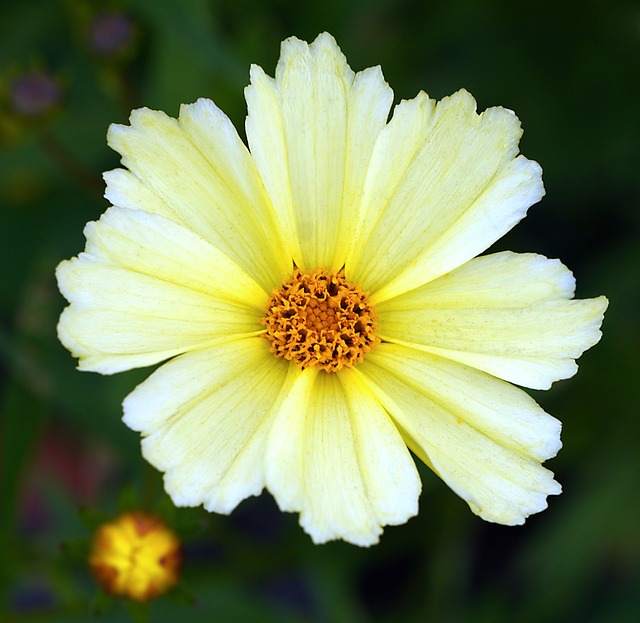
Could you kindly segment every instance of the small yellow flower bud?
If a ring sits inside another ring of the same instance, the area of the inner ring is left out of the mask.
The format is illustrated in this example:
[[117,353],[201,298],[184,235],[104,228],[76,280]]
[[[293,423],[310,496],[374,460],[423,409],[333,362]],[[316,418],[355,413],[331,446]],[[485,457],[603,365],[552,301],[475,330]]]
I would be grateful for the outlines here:
[[135,511],[125,513],[99,527],[93,538],[89,560],[89,565],[99,585],[107,592],[113,595],[125,597],[138,601],[147,601],[162,594],[177,583],[182,559],[180,542],[176,535],[158,517],[142,512]]

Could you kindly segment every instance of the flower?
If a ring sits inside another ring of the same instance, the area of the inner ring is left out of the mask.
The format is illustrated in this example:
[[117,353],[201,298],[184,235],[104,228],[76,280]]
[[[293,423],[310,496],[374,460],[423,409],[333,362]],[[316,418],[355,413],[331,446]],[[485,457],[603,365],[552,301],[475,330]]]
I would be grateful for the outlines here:
[[108,593],[117,596],[126,597],[136,601],[148,601],[164,593],[178,582],[182,558],[180,541],[172,531],[156,516],[140,511],[131,511],[122,514],[112,521],[102,524],[95,533],[92,541],[89,565],[99,585]]
[[124,12],[117,10],[101,10],[92,15],[85,27],[85,39],[90,52],[103,59],[114,60],[124,59],[134,51],[138,33],[135,22]]
[[105,173],[110,207],[99,221],[86,225],[86,252],[58,266],[59,287],[69,303],[58,326],[60,340],[79,360],[79,368],[108,374],[167,361],[124,400],[124,422],[143,436],[142,451],[147,461],[165,473],[165,487],[175,503],[228,514],[244,499],[268,488],[283,511],[300,512],[300,523],[316,543],[340,538],[362,546],[376,543],[384,525],[401,524],[417,512],[421,483],[409,448],[486,520],[512,525],[547,507],[546,497],[561,490],[542,463],[560,449],[560,424],[514,384],[541,390],[576,373],[575,359],[597,342],[607,299],[573,300],[574,277],[559,261],[532,254],[497,253],[475,257],[514,226],[544,194],[539,165],[518,154],[520,123],[512,111],[493,107],[477,115],[475,100],[464,90],[436,103],[423,93],[396,106],[389,121],[393,95],[378,66],[354,74],[333,38],[325,32],[310,45],[293,37],[284,41],[274,80],[254,65],[246,91],[248,150],[227,117],[208,99],[182,107],[177,120],[147,108],[132,112],[129,126],[111,125],[108,144],[121,154],[124,168]]

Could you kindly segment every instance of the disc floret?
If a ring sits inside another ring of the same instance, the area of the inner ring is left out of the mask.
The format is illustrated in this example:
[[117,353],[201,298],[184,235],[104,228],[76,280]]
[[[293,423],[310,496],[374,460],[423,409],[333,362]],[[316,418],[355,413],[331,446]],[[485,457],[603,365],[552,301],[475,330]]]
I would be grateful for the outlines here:
[[266,337],[271,343],[271,351],[274,355],[294,362],[303,369],[316,365],[327,372],[334,372],[362,361],[365,355],[380,341],[376,335],[377,327],[375,311],[369,299],[369,292],[364,291],[361,286],[346,279],[343,270],[333,274],[321,267],[305,272],[296,267],[290,279],[272,292],[266,315],[261,321],[266,328]]

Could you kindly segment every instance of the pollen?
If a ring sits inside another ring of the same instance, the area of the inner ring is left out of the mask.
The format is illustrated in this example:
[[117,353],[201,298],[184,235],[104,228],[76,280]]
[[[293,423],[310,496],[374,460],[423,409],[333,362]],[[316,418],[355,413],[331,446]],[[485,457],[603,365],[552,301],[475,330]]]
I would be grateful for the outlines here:
[[290,279],[272,292],[266,315],[260,321],[266,328],[266,336],[271,344],[270,350],[274,355],[295,362],[302,370],[315,365],[327,372],[336,372],[345,367],[353,366],[362,361],[364,357],[380,340],[376,335],[377,328],[375,311],[369,300],[369,293],[345,278],[343,272],[331,273],[320,267],[304,273],[296,267]]

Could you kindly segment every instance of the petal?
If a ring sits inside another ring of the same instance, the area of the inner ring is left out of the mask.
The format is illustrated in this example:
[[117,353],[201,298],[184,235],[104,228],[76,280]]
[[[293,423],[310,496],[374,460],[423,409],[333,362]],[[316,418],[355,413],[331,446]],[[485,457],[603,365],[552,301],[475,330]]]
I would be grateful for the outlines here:
[[188,219],[183,215],[177,214],[151,187],[147,185],[132,173],[124,169],[116,169],[102,173],[106,186],[104,196],[110,201],[113,206],[135,210],[140,210],[164,216],[184,225],[188,224]]
[[537,389],[547,389],[554,381],[572,376],[578,370],[574,360],[600,340],[600,327],[607,304],[605,297],[585,300],[570,300],[574,287],[573,275],[558,261],[531,254],[515,254],[506,252],[474,259],[458,269],[414,290],[376,305],[380,326],[380,337],[386,341],[408,345],[417,349],[441,355],[477,368],[514,383]]
[[194,506],[202,504],[210,511],[229,513],[243,498],[259,494],[264,486],[264,451],[273,407],[290,384],[288,372],[298,370],[270,354],[267,341],[258,337],[249,337],[184,355],[165,364],[124,400],[124,422],[143,435],[142,447],[144,458],[165,474],[165,488],[177,506]]
[[134,208],[159,213],[189,227],[227,255],[257,281],[265,290],[270,291],[291,269],[291,255],[282,242],[273,211],[250,155],[227,117],[210,100],[200,99],[197,103],[182,107],[178,121],[162,113],[145,109],[135,110],[130,117],[131,126],[111,125],[108,134],[108,144],[122,155],[122,163],[132,173],[112,172],[105,176],[108,186],[106,194],[117,206]]
[[369,386],[397,423],[409,447],[484,519],[508,525],[522,524],[527,516],[547,508],[546,496],[560,493],[560,486],[553,479],[553,474],[540,465],[540,460],[554,454],[560,446],[558,422],[546,414],[522,391],[482,373],[428,354],[391,344],[380,344],[357,369]]
[[408,518],[418,513],[418,499],[421,489],[421,483],[413,460],[394,423],[352,368],[346,368],[338,376],[348,403],[360,469],[368,498],[381,525],[387,524],[396,525],[406,522]]
[[464,90],[435,104],[423,93],[411,101],[401,103],[377,141],[364,190],[362,222],[354,250],[347,262],[347,276],[355,281],[365,283],[378,302],[417,287],[461,265],[487,248],[523,218],[529,206],[538,201],[543,195],[540,166],[517,154],[521,129],[517,117],[509,110],[493,107],[478,116],[475,100]]
[[259,318],[267,303],[268,295],[232,261],[191,231],[164,217],[139,211],[110,208],[97,223],[89,223],[85,231],[87,238],[86,251],[77,258],[61,263],[57,270],[59,287],[71,305],[62,314],[58,329],[61,341],[80,361],[80,369],[111,373],[133,367],[149,365],[219,339],[228,339],[234,335],[261,331]]
[[264,310],[269,296],[252,278],[227,256],[197,234],[167,218],[137,210],[111,208],[105,212],[98,223],[90,222],[84,230],[87,241],[85,252],[106,263],[111,263],[130,270],[148,275],[230,301],[253,306],[259,313]]
[[310,45],[295,38],[284,40],[274,80],[256,66],[252,67],[251,84],[246,90],[248,113],[246,128],[251,151],[291,247],[295,245],[294,258],[297,265],[305,269],[320,267],[338,270],[344,263],[348,248],[352,243],[366,174],[375,141],[387,119],[393,96],[378,67],[354,74],[333,38],[324,32]]
[[337,374],[316,373],[313,369],[307,369],[298,379],[274,420],[269,437],[267,452],[267,487],[273,494],[282,510],[300,511],[300,523],[316,543],[339,538],[364,546],[377,542],[384,524],[400,524],[416,513],[420,484],[416,469],[404,442],[383,408],[356,376],[346,369]]
[[[389,371],[453,415],[500,445],[542,461],[555,456],[561,447],[560,437],[561,425],[557,419],[545,413],[526,392],[488,374],[442,357],[403,346],[383,343],[366,356],[374,365]],[[365,375],[367,369],[357,368]]]

